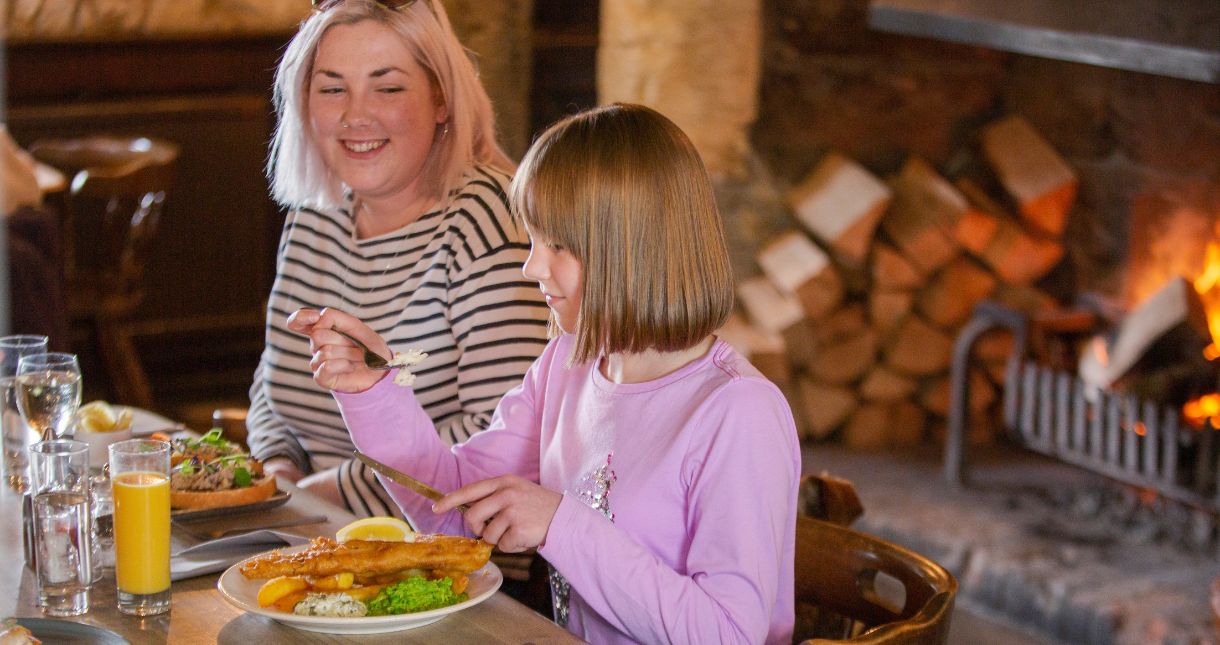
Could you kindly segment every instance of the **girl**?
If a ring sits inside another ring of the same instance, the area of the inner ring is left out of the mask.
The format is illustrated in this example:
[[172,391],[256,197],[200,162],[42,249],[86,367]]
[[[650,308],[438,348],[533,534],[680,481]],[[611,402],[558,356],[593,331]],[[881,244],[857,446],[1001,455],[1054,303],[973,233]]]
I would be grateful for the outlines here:
[[[360,352],[333,330],[345,331],[385,351],[387,345],[359,321],[338,311],[300,310],[290,327],[311,337],[315,380],[333,390],[357,448],[451,493],[435,505],[394,483],[384,483],[406,514],[423,530],[477,535],[509,552],[535,548],[550,563],[555,619],[575,634],[594,643],[789,643],[792,635],[795,510],[800,460],[793,419],[781,392],[712,332],[724,322],[732,303],[730,267],[708,175],[691,143],[671,121],[642,106],[614,105],[571,116],[548,129],[528,151],[509,191],[512,204],[527,226],[532,246],[523,274],[540,285],[557,333],[517,387],[500,400],[488,430],[450,449],[438,437],[412,392],[363,367]],[[449,512],[462,502],[471,507],[463,514]]]

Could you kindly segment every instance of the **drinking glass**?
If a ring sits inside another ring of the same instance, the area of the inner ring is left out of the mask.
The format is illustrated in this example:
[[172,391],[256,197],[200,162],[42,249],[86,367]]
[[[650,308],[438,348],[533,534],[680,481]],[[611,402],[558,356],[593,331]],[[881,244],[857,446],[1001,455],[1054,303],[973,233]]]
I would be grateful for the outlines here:
[[18,364],[15,389],[18,409],[28,425],[42,436],[43,440],[58,439],[70,434],[81,399],[81,373],[77,358],[74,354],[60,353],[43,353],[20,356]]
[[39,440],[22,418],[16,404],[14,385],[19,358],[25,354],[46,353],[49,338],[39,335],[13,335],[0,337],[0,419],[0,431],[3,437],[3,476],[10,487],[15,491],[24,492],[29,488],[28,455],[29,445]]
[[115,573],[118,595],[118,608],[121,613],[142,616],[164,613],[170,609],[170,443],[148,439],[133,439],[112,444],[109,448],[113,506],[113,527],[115,554]]
[[81,442],[66,440],[36,442],[29,448],[33,497],[33,529],[36,575],[38,584],[39,602],[46,614],[53,616],[73,616],[85,613],[89,608],[89,588],[93,579],[91,529],[89,494],[88,446]]
[[96,452],[91,445],[90,449],[91,461],[91,471],[96,472],[90,478],[92,532],[93,546],[93,579],[96,583],[107,570],[113,571],[114,565],[113,498],[108,468],[103,467],[99,473],[91,459]]

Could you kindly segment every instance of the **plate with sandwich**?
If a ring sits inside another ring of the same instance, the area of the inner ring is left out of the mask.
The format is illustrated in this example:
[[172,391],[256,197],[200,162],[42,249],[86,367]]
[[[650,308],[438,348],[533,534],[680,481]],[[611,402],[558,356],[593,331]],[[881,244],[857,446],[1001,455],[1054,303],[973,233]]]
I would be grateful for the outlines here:
[[503,578],[497,566],[489,561],[492,546],[480,539],[436,534],[416,534],[401,520],[380,517],[358,520],[340,530],[335,538],[317,537],[309,544],[262,553],[231,566],[218,580],[217,587],[224,599],[238,608],[302,630],[339,634],[361,634],[391,632],[423,626],[485,601],[500,588]]
[[214,428],[200,437],[152,436],[171,442],[171,515],[176,520],[197,520],[271,508],[286,503],[291,495],[279,490],[274,477],[264,472],[261,462],[249,455],[241,445],[224,439],[220,428]]

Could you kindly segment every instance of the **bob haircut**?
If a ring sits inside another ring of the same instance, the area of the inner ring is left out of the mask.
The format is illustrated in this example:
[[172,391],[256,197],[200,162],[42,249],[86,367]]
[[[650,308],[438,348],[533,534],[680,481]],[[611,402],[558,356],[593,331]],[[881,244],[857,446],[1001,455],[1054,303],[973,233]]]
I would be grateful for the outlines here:
[[582,263],[582,291],[572,363],[584,363],[601,354],[680,351],[693,347],[724,324],[734,303],[731,268],[710,178],[693,144],[673,122],[648,107],[615,103],[567,117],[548,128],[528,150],[510,186],[510,202],[533,234],[563,246]]
[[397,34],[428,74],[441,103],[448,109],[448,121],[439,127],[421,173],[437,198],[447,196],[459,183],[464,173],[474,164],[486,165],[511,173],[514,166],[496,142],[493,107],[467,53],[455,35],[440,0],[421,0],[397,9],[388,8],[373,0],[345,0],[326,10],[313,12],[302,24],[285,51],[276,71],[273,94],[278,121],[271,146],[267,169],[273,199],[287,207],[335,208],[342,204],[345,186],[327,167],[312,135],[308,112],[308,98],[315,57],[322,37],[332,26],[371,21],[384,25]]

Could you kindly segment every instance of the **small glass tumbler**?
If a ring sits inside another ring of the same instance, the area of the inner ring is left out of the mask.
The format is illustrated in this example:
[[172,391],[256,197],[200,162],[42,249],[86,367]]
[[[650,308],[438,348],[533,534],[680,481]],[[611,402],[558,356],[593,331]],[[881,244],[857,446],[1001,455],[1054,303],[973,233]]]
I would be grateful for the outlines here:
[[89,608],[89,589],[93,579],[91,525],[89,493],[88,446],[84,443],[67,440],[53,440],[33,444],[29,450],[33,500],[33,532],[39,600],[45,614],[53,616],[73,616],[85,613]]
[[115,572],[119,611],[126,614],[144,616],[164,613],[170,609],[170,443],[146,439],[133,439],[112,444],[109,448],[109,460],[113,505],[113,526],[115,557]]
[[0,431],[3,437],[3,475],[8,485],[15,491],[24,492],[29,488],[28,457],[28,446],[37,441],[37,436],[29,427],[21,416],[16,403],[14,384],[19,359],[22,355],[46,353],[48,345],[48,337],[40,335],[13,335],[0,337],[0,401]]
[[98,582],[107,570],[113,570],[115,561],[113,522],[113,500],[108,468],[103,468],[101,472],[95,474],[90,478],[93,555],[94,582]]

